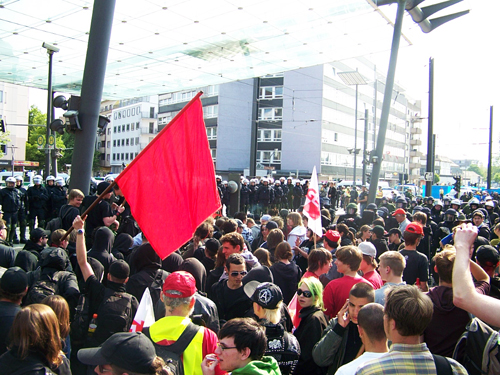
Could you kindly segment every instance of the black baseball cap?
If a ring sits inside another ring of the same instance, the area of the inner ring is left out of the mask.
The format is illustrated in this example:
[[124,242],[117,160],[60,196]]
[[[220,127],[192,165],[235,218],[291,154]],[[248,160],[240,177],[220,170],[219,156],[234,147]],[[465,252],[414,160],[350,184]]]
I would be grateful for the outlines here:
[[112,364],[130,372],[145,374],[151,373],[151,366],[156,356],[156,351],[153,343],[148,337],[140,332],[121,332],[114,334],[103,343],[101,347],[82,349],[78,351],[77,356],[80,361],[84,364],[94,366]]
[[111,264],[109,268],[109,274],[119,279],[125,279],[129,277],[130,272],[130,268],[128,264],[123,260],[120,259],[113,262]]
[[398,234],[399,237],[402,237],[402,233],[401,232],[398,228],[392,228],[392,230],[391,228],[386,236],[389,236],[393,234]]
[[30,234],[30,240],[34,242],[38,242],[41,238],[47,237],[51,234],[50,231],[44,230],[40,228],[36,228],[32,230]]
[[485,264],[489,265],[494,266],[500,261],[500,254],[498,250],[492,246],[490,245],[480,245],[476,252],[476,260],[481,264]]
[[11,267],[5,271],[0,280],[0,288],[5,292],[13,294],[17,294],[21,293],[25,291],[28,285],[28,279],[27,275],[25,271],[19,267]]
[[244,287],[245,294],[254,302],[255,302],[263,308],[272,310],[277,308],[278,304],[283,300],[283,296],[281,291],[279,287],[271,282],[259,283],[256,279],[246,284]]

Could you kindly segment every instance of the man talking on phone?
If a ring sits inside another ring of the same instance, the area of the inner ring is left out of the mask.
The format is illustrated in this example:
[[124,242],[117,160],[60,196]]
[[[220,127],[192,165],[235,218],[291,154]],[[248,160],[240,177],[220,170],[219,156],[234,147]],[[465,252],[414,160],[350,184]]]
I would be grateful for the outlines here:
[[332,318],[324,331],[321,340],[313,347],[313,359],[318,366],[324,367],[328,366],[328,375],[333,375],[339,367],[354,360],[362,350],[362,343],[357,326],[358,322],[358,314],[361,308],[369,303],[375,302],[375,293],[372,285],[367,283],[357,283],[350,290],[349,297],[344,305],[335,318]]

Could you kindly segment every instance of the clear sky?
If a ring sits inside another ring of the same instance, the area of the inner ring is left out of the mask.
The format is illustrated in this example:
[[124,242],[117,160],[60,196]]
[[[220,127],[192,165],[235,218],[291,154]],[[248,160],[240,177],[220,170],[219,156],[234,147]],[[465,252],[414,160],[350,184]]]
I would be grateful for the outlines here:
[[[492,104],[496,111],[497,125],[494,129],[494,152],[499,153],[500,115],[500,51],[498,43],[500,39],[500,0],[466,0],[437,14],[436,17],[470,8],[470,14],[445,24],[428,34],[423,34],[406,12],[404,23],[404,28],[413,45],[400,50],[396,75],[396,81],[406,88],[411,97],[422,100],[422,116],[427,117],[428,83],[428,65],[429,57],[433,57],[435,62],[435,75],[434,130],[437,135],[437,153],[452,158],[460,158],[479,159],[486,164],[488,153],[488,146],[489,109]],[[46,92],[42,90],[30,89],[30,104],[34,104],[46,112]],[[370,57],[381,67],[387,64],[389,57],[389,50]],[[394,20],[396,5],[383,6],[383,11]],[[426,132],[423,139],[423,153],[426,153]],[[436,0],[429,0],[420,5],[434,4]],[[422,127],[427,127],[425,120]],[[391,41],[387,42],[389,49]],[[385,74],[384,68],[380,70]]]

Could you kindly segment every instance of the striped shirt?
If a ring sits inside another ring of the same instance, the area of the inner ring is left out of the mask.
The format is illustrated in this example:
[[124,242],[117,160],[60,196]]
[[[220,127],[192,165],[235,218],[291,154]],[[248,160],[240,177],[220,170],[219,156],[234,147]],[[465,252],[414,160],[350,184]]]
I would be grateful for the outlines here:
[[[415,345],[407,344],[393,344],[389,352],[385,355],[377,359],[367,362],[358,368],[355,375],[387,374],[396,375],[416,374],[423,375],[437,375],[435,364],[431,353],[428,349],[425,343]],[[454,374],[461,375],[467,375],[465,368],[453,359],[447,358],[451,365]]]

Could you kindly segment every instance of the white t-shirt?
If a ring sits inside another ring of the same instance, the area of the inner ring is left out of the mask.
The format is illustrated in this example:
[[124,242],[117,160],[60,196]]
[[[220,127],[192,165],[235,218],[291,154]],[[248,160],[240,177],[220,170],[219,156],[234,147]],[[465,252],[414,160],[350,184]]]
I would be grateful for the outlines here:
[[387,353],[366,352],[354,360],[340,367],[334,375],[354,375],[359,366],[363,365],[364,363],[373,359],[379,358],[387,354]]

